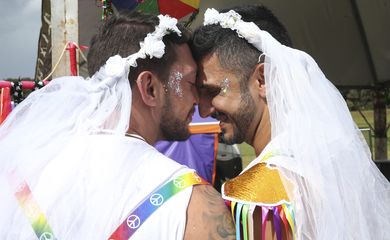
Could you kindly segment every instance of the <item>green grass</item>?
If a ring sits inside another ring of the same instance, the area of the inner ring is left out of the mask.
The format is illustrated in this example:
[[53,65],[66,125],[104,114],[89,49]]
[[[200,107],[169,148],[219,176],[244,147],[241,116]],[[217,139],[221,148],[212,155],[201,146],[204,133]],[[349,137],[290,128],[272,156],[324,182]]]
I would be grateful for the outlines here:
[[[357,125],[360,129],[365,128],[369,128],[369,126],[359,112],[355,111],[352,111],[351,113],[354,120]],[[367,131],[362,131],[365,138],[370,148],[373,155],[374,157],[374,151],[375,147],[374,146],[375,142],[374,133],[375,132],[371,131],[371,141],[370,143],[369,132]],[[373,110],[364,110],[362,112],[365,117],[372,127],[374,127],[374,115]],[[388,139],[387,144],[387,151],[388,159],[390,156],[390,144],[389,139]],[[387,123],[389,122],[390,118],[390,112],[388,108],[387,110],[387,114],[386,119],[387,117]],[[388,137],[390,136],[390,132],[388,129],[387,134]]]
[[254,150],[251,146],[246,143],[243,143],[238,145],[241,155],[243,168],[244,168],[256,157],[255,154]]
[[[256,157],[253,148],[249,145],[245,143],[238,145],[241,155],[242,159],[243,167],[244,168]],[[355,122],[360,129],[368,129],[369,127],[362,116],[356,111],[352,111],[351,114]],[[369,135],[369,131],[365,130],[362,131],[362,132],[368,144],[371,148],[372,153],[374,150],[374,144],[375,140],[373,135],[375,134],[371,131],[371,145],[373,146],[370,146]],[[374,126],[374,121],[373,110],[366,110],[362,111],[364,115],[367,119],[371,126]],[[388,155],[390,158],[390,145],[388,140]],[[387,119],[390,119],[390,111],[387,111]],[[387,135],[390,136],[390,132],[388,130]]]

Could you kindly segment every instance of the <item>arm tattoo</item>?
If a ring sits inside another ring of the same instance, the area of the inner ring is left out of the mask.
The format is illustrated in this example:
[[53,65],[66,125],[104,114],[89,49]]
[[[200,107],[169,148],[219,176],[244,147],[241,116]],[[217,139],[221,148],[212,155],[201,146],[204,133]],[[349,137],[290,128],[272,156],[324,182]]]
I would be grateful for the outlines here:
[[207,223],[208,223],[211,228],[208,239],[235,239],[235,228],[232,219],[231,215],[228,209],[225,205],[219,193],[211,186],[206,186],[208,187],[202,188],[202,196],[207,203],[208,208],[204,209],[202,216],[202,220]]

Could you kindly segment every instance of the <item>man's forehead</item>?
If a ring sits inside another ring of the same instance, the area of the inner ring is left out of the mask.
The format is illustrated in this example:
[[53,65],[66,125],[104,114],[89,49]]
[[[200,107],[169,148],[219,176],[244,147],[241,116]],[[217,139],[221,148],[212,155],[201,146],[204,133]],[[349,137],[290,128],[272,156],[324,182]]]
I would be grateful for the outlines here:
[[206,71],[221,71],[222,69],[219,59],[216,53],[212,53],[212,54],[207,55],[201,59],[200,64],[199,64],[201,68]]
[[171,71],[178,71],[184,74],[189,75],[196,75],[197,73],[197,66],[195,65],[189,65],[182,62],[177,62],[171,66]]
[[234,75],[227,70],[221,66],[218,56],[214,53],[205,57],[201,60],[199,64],[198,75],[197,82],[198,80],[198,85],[207,86],[213,86],[220,85],[222,81],[226,78],[235,78]]
[[189,80],[192,82],[195,81],[196,76],[197,74],[198,68],[194,61],[193,63],[189,62],[177,61],[171,66],[170,70],[170,74],[175,74],[180,73],[183,77],[184,79]]
[[196,74],[197,69],[197,65],[191,53],[190,49],[187,44],[179,44],[181,45],[177,45],[175,49],[176,51],[177,56],[176,60],[173,65],[178,67],[182,70],[180,71],[185,71],[189,73],[195,72]]
[[198,71],[198,69],[196,65],[195,66],[191,65],[187,65],[182,63],[177,63],[179,64],[173,64],[170,69],[170,73],[180,72],[184,77],[185,78],[193,78],[195,79],[197,75]]

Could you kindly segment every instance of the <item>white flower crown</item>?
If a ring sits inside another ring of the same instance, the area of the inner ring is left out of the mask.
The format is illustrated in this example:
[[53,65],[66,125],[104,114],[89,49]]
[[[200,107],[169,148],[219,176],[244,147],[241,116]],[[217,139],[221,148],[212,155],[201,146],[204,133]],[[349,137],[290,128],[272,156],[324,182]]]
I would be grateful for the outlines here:
[[164,36],[168,34],[173,32],[180,36],[181,36],[181,32],[177,26],[177,19],[169,17],[170,16],[159,15],[159,25],[157,25],[154,32],[148,34],[140,44],[141,49],[137,52],[125,58],[120,57],[122,56],[116,55],[111,57],[106,61],[105,72],[108,76],[116,77],[118,76],[122,76],[125,72],[130,66],[136,67],[137,65],[136,60],[140,58],[144,59],[148,56],[151,58],[155,57],[160,58],[164,55],[165,51],[165,45],[162,40]]
[[228,12],[224,13],[220,13],[213,8],[206,10],[204,18],[204,26],[208,25],[219,24],[223,28],[229,28],[237,32],[238,36],[246,39],[250,43],[256,47],[260,51],[262,51],[261,42],[261,33],[264,32],[257,25],[252,22],[246,22],[242,20],[240,15],[232,9]]

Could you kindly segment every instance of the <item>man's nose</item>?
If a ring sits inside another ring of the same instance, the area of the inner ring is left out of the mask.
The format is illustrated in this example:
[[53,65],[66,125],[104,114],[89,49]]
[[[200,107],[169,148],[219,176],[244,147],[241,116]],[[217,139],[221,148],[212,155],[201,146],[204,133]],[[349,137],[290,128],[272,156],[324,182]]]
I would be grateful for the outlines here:
[[210,117],[215,110],[213,106],[212,105],[211,99],[205,98],[201,96],[199,96],[199,104],[198,102],[199,108],[199,113],[202,118]]
[[199,99],[200,100],[199,94],[196,88],[193,92],[194,100],[196,105],[200,104],[199,103]]

